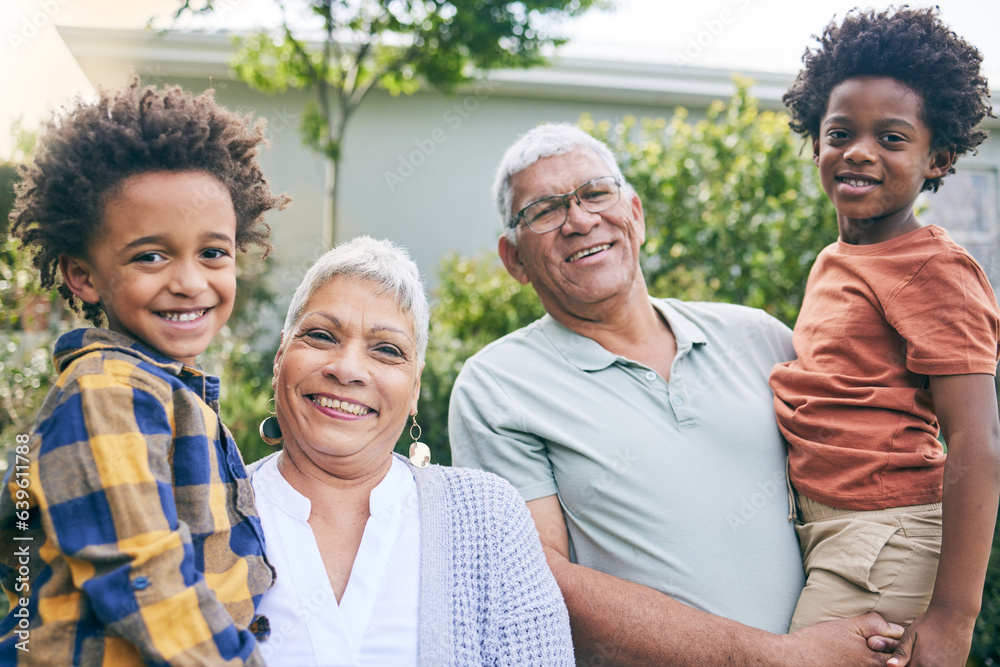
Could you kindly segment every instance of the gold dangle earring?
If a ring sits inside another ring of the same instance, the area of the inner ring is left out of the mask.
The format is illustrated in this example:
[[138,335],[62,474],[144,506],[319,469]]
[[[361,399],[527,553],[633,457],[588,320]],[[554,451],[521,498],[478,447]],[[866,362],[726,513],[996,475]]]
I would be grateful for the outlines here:
[[[420,427],[416,420],[415,412],[412,416],[412,423],[409,430],[409,434],[413,441],[410,446],[409,451],[409,459],[412,465],[418,468],[426,468],[430,462],[431,455],[428,445],[418,441],[422,432]],[[414,428],[416,428],[416,435],[414,435]]]
[[[266,417],[259,425],[259,433],[261,438],[267,445],[274,446],[279,446],[283,443],[283,438],[280,426],[273,410],[268,409],[270,416]],[[275,407],[277,406],[273,397],[268,401],[268,405],[275,402]]]

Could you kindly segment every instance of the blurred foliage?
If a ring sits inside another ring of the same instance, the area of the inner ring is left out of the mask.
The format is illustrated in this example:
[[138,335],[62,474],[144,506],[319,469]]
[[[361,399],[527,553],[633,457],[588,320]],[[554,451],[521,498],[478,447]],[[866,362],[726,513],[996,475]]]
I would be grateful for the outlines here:
[[[292,89],[312,93],[299,124],[305,144],[326,157],[330,174],[333,220],[328,220],[323,239],[328,248],[336,238],[336,198],[341,145],[349,118],[372,89],[380,85],[394,95],[414,93],[422,84],[448,92],[492,69],[529,67],[544,63],[543,49],[566,42],[557,29],[564,20],[583,14],[600,0],[361,0],[299,0],[287,3],[276,0],[282,12],[282,25],[274,29],[259,29],[235,39],[237,50],[230,64],[239,79],[256,89],[271,95]],[[184,0],[175,14],[212,12],[213,0],[195,3]]]
[[9,234],[9,216],[15,201],[15,185],[20,181],[19,166],[32,158],[37,140],[37,132],[24,128],[16,121],[11,129],[14,146],[14,157],[0,162],[0,255],[0,300],[2,307],[0,314],[0,331],[45,329],[54,318],[56,327],[64,309],[60,298],[55,293],[41,288],[38,274],[31,265],[31,258]]
[[1000,667],[1000,518],[994,534],[989,567],[987,571],[981,611],[977,619],[969,663],[970,666],[983,667]]
[[[520,285],[511,277],[495,255],[464,257],[448,254],[439,266],[439,283],[432,306],[428,349],[421,381],[421,394],[418,417],[423,433],[421,440],[431,448],[432,462],[447,465],[451,463],[447,417],[450,392],[461,366],[467,358],[492,341],[541,317],[545,313],[532,287]],[[396,451],[407,454],[410,440],[405,430]]]
[[797,316],[809,270],[819,251],[837,238],[834,208],[826,197],[811,161],[801,152],[802,142],[790,131],[786,114],[759,110],[757,101],[748,94],[749,81],[736,79],[736,92],[729,102],[714,101],[704,119],[691,123],[686,110],[678,107],[670,120],[627,117],[615,125],[582,117],[579,125],[609,145],[620,161],[624,175],[643,203],[647,228],[643,267],[652,294],[689,300],[726,301],[761,308],[792,326]]
[[[728,301],[762,308],[792,327],[797,316],[808,273],[819,250],[837,239],[835,212],[820,185],[808,153],[802,155],[802,142],[789,130],[785,114],[760,110],[745,81],[739,81],[732,100],[712,104],[704,120],[691,123],[685,109],[678,108],[671,119],[626,119],[614,125],[581,117],[580,126],[609,144],[644,205],[647,233],[643,259],[644,272],[652,294],[692,300]],[[455,379],[465,359],[486,344],[538,318],[543,312],[534,291],[515,282],[496,259],[448,257],[441,265],[441,280],[432,317],[430,348],[423,376],[421,419],[435,462],[448,463],[446,435],[448,398]],[[969,665],[1000,665],[1000,534],[998,529]]]
[[269,264],[256,253],[242,253],[237,258],[237,290],[233,313],[227,323],[214,338],[210,347],[198,358],[203,369],[221,378],[220,415],[224,423],[230,430],[247,464],[275,451],[260,439],[258,431],[259,423],[268,415],[268,402],[273,396],[271,385],[273,360],[279,343],[279,336],[267,336],[268,344],[261,348],[261,332],[270,330],[272,323],[281,321],[285,314],[275,309],[276,294],[268,283]]
[[0,453],[4,454],[12,445],[16,434],[27,432],[54,378],[53,366],[50,353],[55,337],[80,322],[55,292],[41,289],[38,272],[31,266],[31,256],[9,234],[9,216],[15,201],[15,186],[20,180],[19,165],[31,159],[37,139],[37,132],[29,131],[16,122],[12,128],[14,156],[0,163],[0,301],[0,375],[4,379],[0,383]]
[[[686,111],[678,108],[671,119],[626,119],[614,125],[581,118],[580,125],[609,144],[619,157],[627,180],[634,186],[644,205],[647,231],[643,262],[651,293],[688,299],[723,300],[761,307],[791,325],[797,314],[808,271],[818,251],[837,237],[833,210],[818,184],[810,162],[789,130],[784,115],[760,110],[741,81],[731,101],[712,105],[705,119],[691,124]],[[532,288],[516,283],[493,254],[472,257],[446,256],[439,267],[439,283],[432,306],[430,338],[423,375],[418,419],[435,463],[451,464],[446,419],[451,388],[465,359],[494,340],[539,318],[544,312]],[[233,316],[200,360],[206,370],[222,377],[221,414],[249,463],[273,451],[258,438],[257,426],[267,413],[275,340],[272,347],[257,349],[250,343],[283,315],[274,311],[275,294],[267,285],[267,265],[250,254],[239,258],[239,290]],[[25,318],[33,298],[49,298],[37,290],[29,263],[5,234],[0,251],[0,288],[5,316],[0,331],[0,443],[13,443],[13,434],[27,429],[53,377],[49,353],[57,333],[71,324],[61,319],[33,331],[41,321]],[[1000,530],[995,534],[992,556],[969,664],[981,667],[1000,665]],[[6,224],[9,184],[15,177],[10,164],[0,164],[0,224]],[[405,455],[411,440],[405,428],[396,449]]]
[[[627,181],[632,184],[644,206],[647,236],[643,251],[644,274],[653,294],[691,300],[727,301],[762,308],[792,326],[796,318],[809,269],[819,250],[837,238],[834,210],[822,190],[811,162],[800,154],[800,142],[790,131],[785,114],[758,110],[757,101],[748,94],[749,81],[737,80],[733,99],[712,104],[705,119],[691,124],[686,110],[678,108],[671,119],[625,119],[614,125],[582,116],[580,126],[609,145],[618,158]],[[431,323],[430,347],[422,381],[421,421],[425,423],[424,440],[431,446],[436,462],[450,462],[446,434],[448,401],[452,384],[466,358],[490,342],[538,318],[544,312],[533,290],[514,281],[497,259],[451,257],[443,260]]]

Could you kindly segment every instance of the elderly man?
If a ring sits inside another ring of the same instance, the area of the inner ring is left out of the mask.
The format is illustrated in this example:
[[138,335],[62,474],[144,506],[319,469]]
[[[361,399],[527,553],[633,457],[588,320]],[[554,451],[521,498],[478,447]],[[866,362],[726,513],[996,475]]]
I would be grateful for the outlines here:
[[578,657],[585,664],[885,665],[886,656],[868,649],[891,646],[901,630],[872,614],[785,635],[803,580],[799,549],[788,513],[784,447],[775,423],[767,377],[773,365],[792,356],[791,331],[761,311],[728,304],[691,303],[649,297],[639,264],[644,232],[643,208],[606,146],[571,125],[545,125],[528,132],[507,151],[496,178],[495,195],[507,231],[499,240],[499,256],[514,279],[534,287],[548,315],[486,347],[467,362],[455,383],[450,406],[450,434],[455,465],[484,468],[510,480],[527,502],[570,611]]

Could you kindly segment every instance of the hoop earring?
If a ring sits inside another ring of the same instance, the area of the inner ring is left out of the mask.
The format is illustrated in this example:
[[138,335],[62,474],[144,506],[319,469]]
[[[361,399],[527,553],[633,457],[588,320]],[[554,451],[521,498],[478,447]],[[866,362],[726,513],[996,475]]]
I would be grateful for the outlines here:
[[[416,420],[416,413],[412,417],[412,423],[409,430],[409,434],[413,441],[410,446],[409,451],[409,459],[412,465],[418,468],[426,468],[430,462],[431,455],[428,445],[418,441],[422,432],[420,427]],[[414,436],[414,428],[418,432]]]
[[[259,434],[261,438],[267,445],[274,446],[280,446],[283,441],[283,436],[280,427],[273,410],[268,409],[270,416],[261,421],[259,428]],[[268,402],[268,404],[276,401],[273,397]]]

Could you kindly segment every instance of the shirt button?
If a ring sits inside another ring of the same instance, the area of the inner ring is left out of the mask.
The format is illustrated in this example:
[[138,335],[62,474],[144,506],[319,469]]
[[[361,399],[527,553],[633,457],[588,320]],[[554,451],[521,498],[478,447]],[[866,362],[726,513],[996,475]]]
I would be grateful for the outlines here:
[[672,398],[672,403],[677,406],[680,406],[684,404],[684,400],[681,396],[676,396]]
[[653,371],[647,371],[645,375],[645,377],[648,381],[652,382],[656,380],[657,376],[657,374]]
[[141,590],[145,589],[150,585],[150,581],[145,577],[137,577],[133,582],[133,588],[137,590]]

